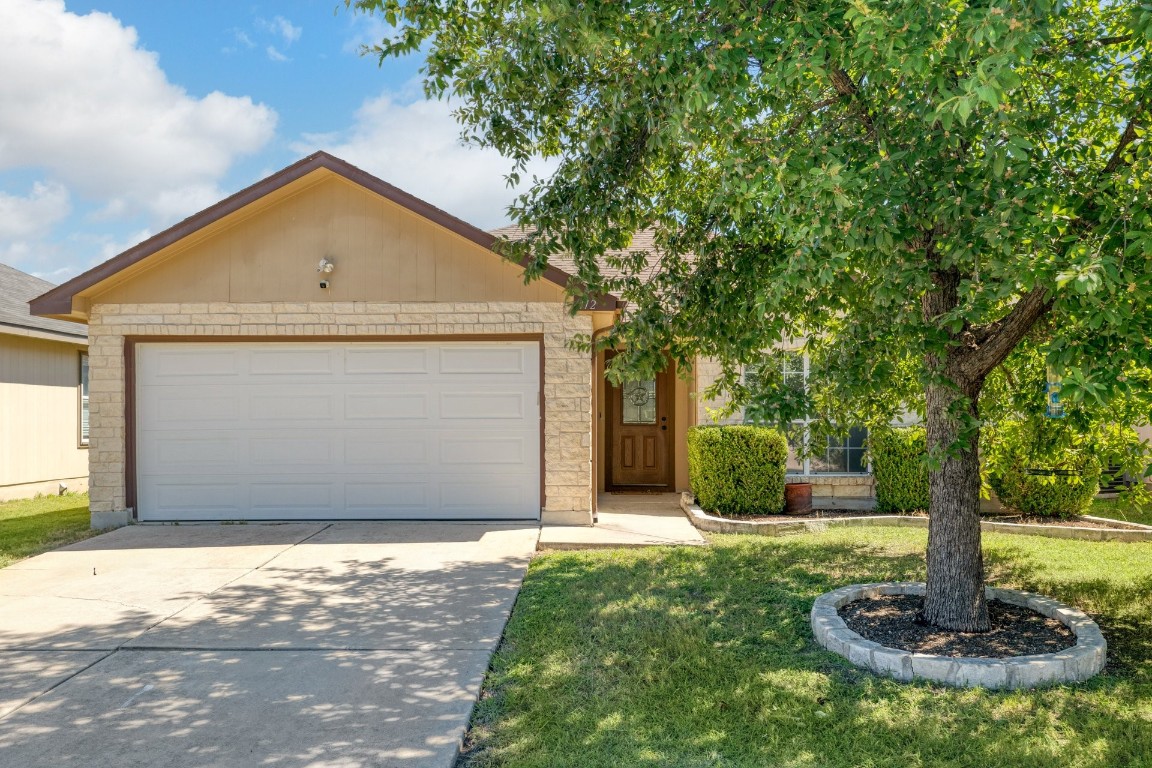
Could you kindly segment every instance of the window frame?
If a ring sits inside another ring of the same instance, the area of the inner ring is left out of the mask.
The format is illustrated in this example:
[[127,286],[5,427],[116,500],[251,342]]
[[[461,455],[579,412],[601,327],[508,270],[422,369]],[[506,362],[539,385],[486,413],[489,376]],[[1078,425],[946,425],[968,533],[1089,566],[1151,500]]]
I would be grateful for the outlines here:
[[[78,356],[77,412],[77,446],[81,449],[87,449],[90,445],[90,380],[91,375],[89,355],[87,351],[79,351]],[[89,422],[86,435],[85,428],[85,421]]]
[[[812,471],[812,457],[809,452],[811,436],[811,424],[816,420],[807,415],[802,419],[795,419],[790,422],[790,426],[799,428],[802,452],[801,467],[798,471],[790,468],[786,469],[786,475],[797,476],[842,477],[866,477],[872,474],[870,459],[862,464],[864,468],[862,472],[842,471]],[[779,352],[801,356],[802,361],[803,388],[807,390],[810,371],[809,355],[794,349],[769,350],[763,354],[767,358]],[[782,359],[781,366],[781,375],[786,380],[789,373],[794,374],[798,371],[789,371]],[[742,373],[742,379],[746,380],[747,366]],[[867,440],[867,428],[859,427],[864,430],[864,440]],[[840,450],[857,450],[841,445]],[[846,455],[845,466],[851,466]],[[845,435],[845,444],[851,438]],[[744,423],[750,423],[745,415]],[[828,445],[829,449],[838,447]],[[860,451],[867,451],[861,447]]]

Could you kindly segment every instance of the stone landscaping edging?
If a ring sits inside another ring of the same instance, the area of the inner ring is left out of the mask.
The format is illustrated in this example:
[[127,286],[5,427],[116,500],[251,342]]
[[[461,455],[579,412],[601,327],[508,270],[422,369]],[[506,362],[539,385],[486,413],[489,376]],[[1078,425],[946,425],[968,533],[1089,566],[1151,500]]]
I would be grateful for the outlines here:
[[[681,494],[681,508],[694,525],[705,532],[732,534],[753,534],[769,536],[780,536],[825,531],[832,527],[852,527],[875,526],[928,528],[928,518],[902,515],[868,515],[808,520],[783,520],[751,521],[731,520],[710,515],[701,509],[690,492]],[[1064,526],[981,521],[981,530],[988,532],[1044,536],[1055,538],[1118,542],[1141,542],[1152,541],[1152,528],[1129,523],[1123,528],[1079,528]],[[1092,518],[1096,522],[1104,522],[1104,518]]]
[[986,597],[1027,608],[1060,621],[1076,635],[1076,645],[1056,653],[1011,657],[1002,659],[953,657],[915,653],[887,647],[866,639],[849,629],[837,610],[852,601],[884,595],[924,595],[925,585],[921,582],[887,582],[843,587],[820,596],[811,610],[811,626],[817,642],[824,648],[876,673],[905,682],[922,679],[959,687],[982,687],[991,689],[1030,688],[1046,685],[1084,681],[1099,673],[1105,667],[1107,644],[1098,626],[1084,613],[1050,598],[1021,591],[986,587]]

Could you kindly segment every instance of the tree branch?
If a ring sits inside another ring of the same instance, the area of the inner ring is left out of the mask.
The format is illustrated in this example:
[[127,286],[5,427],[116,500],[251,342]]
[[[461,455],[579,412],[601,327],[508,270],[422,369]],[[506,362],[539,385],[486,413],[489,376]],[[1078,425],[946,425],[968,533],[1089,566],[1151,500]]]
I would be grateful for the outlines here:
[[812,114],[820,110],[836,103],[837,98],[829,98],[820,101],[812,105],[810,109],[805,111],[793,119],[785,131],[786,135],[791,136],[795,134],[803,125]]
[[972,380],[982,379],[1003,362],[1024,336],[1033,326],[1053,305],[1054,299],[1045,288],[1036,287],[1018,300],[1006,317],[999,321],[984,326],[974,327],[962,335],[964,347],[955,363],[964,376]]
[[1123,156],[1124,151],[1134,142],[1138,139],[1137,130],[1139,116],[1143,109],[1143,105],[1137,107],[1136,112],[1129,121],[1118,142],[1117,146],[1103,170],[1103,175],[1107,175],[1112,173],[1125,163]]
[[[835,90],[841,96],[851,98],[855,104],[859,92],[858,88],[848,73],[842,69],[836,68],[831,70],[830,79]],[[862,108],[857,103],[857,110],[870,135],[875,135],[876,131],[874,122],[871,115],[866,108]]]
[[[1104,47],[1126,43],[1134,40],[1136,36],[1131,34],[1110,36],[1098,38],[1083,39],[1069,36],[1062,40],[1065,48],[1093,48]],[[1062,49],[1057,45],[1040,47],[1039,52],[1045,54],[1057,52]]]

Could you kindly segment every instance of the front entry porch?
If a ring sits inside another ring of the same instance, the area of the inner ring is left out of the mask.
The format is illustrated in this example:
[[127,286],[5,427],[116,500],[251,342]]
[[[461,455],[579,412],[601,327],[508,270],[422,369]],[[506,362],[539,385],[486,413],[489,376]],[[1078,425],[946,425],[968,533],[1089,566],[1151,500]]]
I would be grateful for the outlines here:
[[601,493],[598,499],[597,522],[592,526],[543,526],[538,544],[539,550],[622,548],[657,546],[701,546],[709,543],[686,517],[680,506],[680,493]]
[[606,379],[605,372],[615,352],[610,351],[596,355],[595,450],[597,503],[606,497],[602,494],[617,492],[675,493],[687,489],[689,484],[686,448],[686,431],[695,420],[691,393],[694,388],[688,379],[677,375],[676,365],[672,361],[652,378],[615,385]]

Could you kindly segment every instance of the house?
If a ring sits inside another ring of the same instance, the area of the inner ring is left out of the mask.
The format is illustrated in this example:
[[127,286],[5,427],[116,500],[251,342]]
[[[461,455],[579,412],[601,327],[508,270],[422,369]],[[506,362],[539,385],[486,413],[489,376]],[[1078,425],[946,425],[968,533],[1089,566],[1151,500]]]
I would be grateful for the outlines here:
[[543,279],[525,285],[521,269],[491,250],[496,238],[326,153],[317,152],[33,300],[36,315],[88,324],[91,359],[91,506],[94,526],[150,521],[277,519],[519,519],[555,524],[591,524],[599,491],[687,489],[686,429],[708,417],[693,399],[696,381],[671,369],[648,381],[612,387],[604,379],[605,355],[577,351],[569,343],[609,327],[617,319],[621,302],[609,295],[573,315],[565,304],[566,272],[552,266]]
[[0,501],[29,497],[39,494],[55,494],[64,489],[83,492],[88,486],[88,383],[87,332],[83,325],[33,316],[27,302],[53,287],[50,283],[0,263]]

